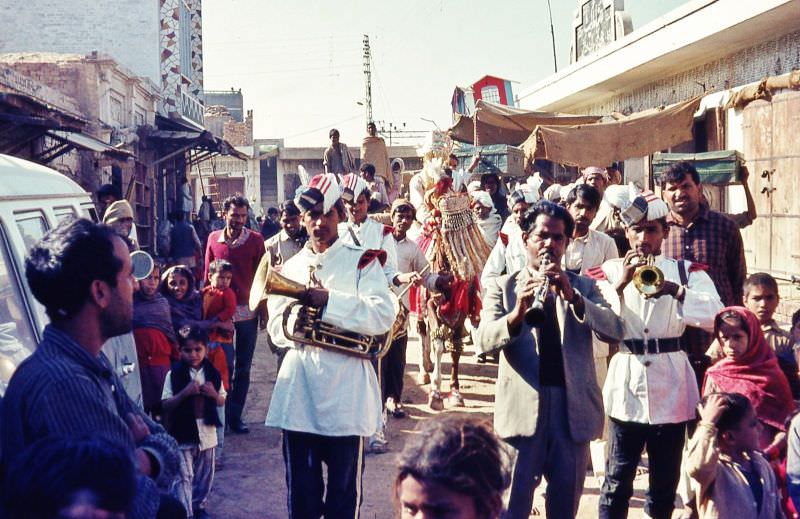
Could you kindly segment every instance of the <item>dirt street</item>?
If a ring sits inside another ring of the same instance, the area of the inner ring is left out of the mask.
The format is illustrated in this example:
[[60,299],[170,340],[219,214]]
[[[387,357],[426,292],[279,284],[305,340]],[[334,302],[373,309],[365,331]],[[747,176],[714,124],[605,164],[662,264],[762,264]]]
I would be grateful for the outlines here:
[[[276,362],[266,344],[265,334],[261,332],[253,366],[252,381],[246,415],[251,431],[248,435],[228,434],[225,439],[223,467],[216,475],[209,508],[212,517],[223,519],[286,518],[286,489],[279,431],[263,425],[275,378]],[[391,419],[388,426],[390,450],[387,454],[367,456],[364,478],[364,498],[361,517],[365,519],[390,519],[394,517],[392,488],[395,454],[399,452],[419,421],[437,414],[426,406],[426,389],[416,383],[420,354],[419,342],[414,337],[409,341],[405,396],[409,415],[406,419]],[[493,407],[494,388],[497,366],[492,364],[477,364],[474,357],[468,351],[462,359],[461,384],[467,407],[454,411],[448,408],[443,412],[465,412],[490,419]],[[585,519],[597,517],[598,484],[595,478],[587,472],[586,485],[580,506],[579,517]],[[647,474],[637,477],[636,492],[631,504],[630,519],[643,518],[643,490]],[[544,515],[543,484],[537,491],[534,505],[539,517]],[[449,362],[444,368],[449,371]]]

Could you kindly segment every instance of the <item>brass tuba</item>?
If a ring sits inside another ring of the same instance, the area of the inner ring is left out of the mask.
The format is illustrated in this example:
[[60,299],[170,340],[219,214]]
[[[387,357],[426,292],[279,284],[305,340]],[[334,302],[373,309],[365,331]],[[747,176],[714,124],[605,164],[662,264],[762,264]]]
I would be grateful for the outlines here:
[[633,281],[635,288],[642,294],[646,296],[651,296],[659,292],[662,288],[665,280],[663,272],[659,268],[655,266],[655,260],[652,254],[646,257],[639,256],[638,266],[634,272]]
[[[388,353],[397,324],[397,320],[388,333],[377,336],[368,336],[347,331],[322,321],[320,309],[303,305],[299,300],[289,304],[284,311],[282,324],[284,333],[287,338],[301,344],[313,346],[364,359],[379,359]],[[294,299],[303,299],[309,287],[289,279],[270,268],[265,276],[264,293],[279,295]],[[289,318],[296,308],[298,308],[293,328],[289,331]]]

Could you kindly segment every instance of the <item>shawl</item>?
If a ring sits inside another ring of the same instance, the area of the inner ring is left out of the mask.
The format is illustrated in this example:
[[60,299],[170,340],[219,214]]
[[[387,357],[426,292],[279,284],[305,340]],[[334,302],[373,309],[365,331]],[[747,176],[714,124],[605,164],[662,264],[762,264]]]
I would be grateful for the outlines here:
[[483,236],[490,248],[493,248],[497,241],[501,229],[503,225],[503,222],[500,216],[494,208],[486,219],[476,218],[476,221]]
[[375,168],[375,176],[383,178],[386,182],[390,190],[394,187],[394,179],[390,169],[388,151],[384,139],[380,137],[365,136],[362,142],[361,149],[361,164],[372,164]]
[[138,291],[134,296],[133,329],[146,328],[151,328],[156,329],[162,332],[170,342],[175,343],[177,342],[171,319],[171,310],[170,305],[166,298],[158,292],[152,296],[149,297]]
[[738,360],[726,358],[711,366],[704,377],[722,392],[735,392],[746,396],[754,407],[757,416],[761,421],[782,431],[786,430],[785,421],[794,408],[791,392],[787,381],[778,364],[777,357],[766,341],[757,318],[754,314],[744,307],[728,307],[719,312],[734,311],[744,319],[748,329],[749,340],[747,352]]
[[183,299],[177,299],[171,294],[165,296],[171,311],[171,318],[173,327],[176,332],[182,327],[188,325],[198,325],[205,328],[205,323],[202,319],[202,299],[198,290],[192,290],[185,295]]

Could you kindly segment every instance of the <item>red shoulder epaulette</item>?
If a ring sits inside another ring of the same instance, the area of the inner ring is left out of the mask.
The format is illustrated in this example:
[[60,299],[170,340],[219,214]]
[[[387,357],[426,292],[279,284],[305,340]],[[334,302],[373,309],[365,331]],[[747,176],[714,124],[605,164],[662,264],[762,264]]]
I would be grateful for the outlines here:
[[358,265],[358,270],[362,269],[369,265],[373,260],[378,259],[378,260],[382,268],[385,263],[387,258],[387,253],[383,250],[373,249],[369,249],[364,252],[359,260]]
[[502,232],[499,232],[499,238],[503,245],[507,247],[508,246],[509,238],[507,234]]
[[693,272],[702,271],[707,271],[709,270],[709,266],[707,264],[692,262],[691,263],[688,270],[689,273]]
[[383,225],[383,236],[386,236],[393,233],[394,229],[392,226],[387,225]]
[[601,265],[594,267],[587,270],[585,275],[590,278],[596,280],[606,280],[607,277]]

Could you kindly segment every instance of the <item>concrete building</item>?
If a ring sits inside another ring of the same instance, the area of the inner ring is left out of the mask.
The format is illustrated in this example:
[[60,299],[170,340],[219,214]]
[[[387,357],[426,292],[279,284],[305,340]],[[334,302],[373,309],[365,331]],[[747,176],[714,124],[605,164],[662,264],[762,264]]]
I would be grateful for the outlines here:
[[[580,59],[552,76],[520,90],[520,108],[581,114],[627,114],[704,96],[695,118],[694,139],[666,151],[696,152],[732,149],[742,153],[750,172],[749,186],[756,199],[758,219],[742,231],[749,272],[768,272],[785,283],[800,272],[800,235],[795,228],[800,215],[798,164],[800,141],[795,136],[800,108],[800,80],[796,72],[800,67],[800,0],[767,0],[743,3],[735,0],[692,0],[633,32],[586,54],[579,52]],[[727,212],[741,212],[746,208],[740,185],[707,190],[713,206]],[[646,185],[653,185],[649,156],[625,159],[625,178]],[[782,314],[787,315],[800,304],[799,292],[782,287]],[[742,103],[728,104],[732,96],[760,85],[763,96],[752,96]],[[605,0],[581,0],[578,7],[600,2]],[[781,81],[761,81],[779,75]]]

